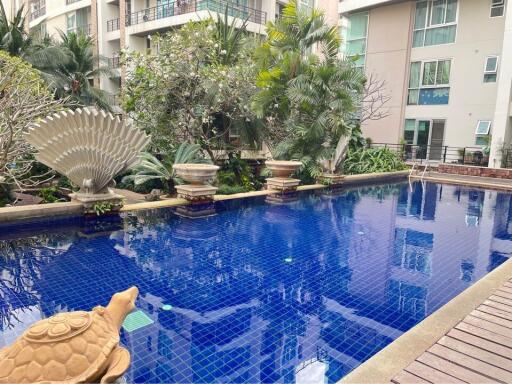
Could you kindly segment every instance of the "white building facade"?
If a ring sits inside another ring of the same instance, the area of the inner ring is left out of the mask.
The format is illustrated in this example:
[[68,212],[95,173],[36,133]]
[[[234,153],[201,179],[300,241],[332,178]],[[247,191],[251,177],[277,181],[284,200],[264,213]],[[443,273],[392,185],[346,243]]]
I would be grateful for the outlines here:
[[342,0],[339,4],[346,55],[354,57],[367,74],[385,82],[384,92],[389,96],[388,115],[383,119],[365,122],[362,132],[376,143],[400,143],[428,147],[428,157],[432,160],[443,160],[447,153],[453,158],[453,148],[472,147],[490,147],[489,167],[502,167],[503,148],[510,147],[511,139],[512,30],[512,7],[507,7],[506,0]]

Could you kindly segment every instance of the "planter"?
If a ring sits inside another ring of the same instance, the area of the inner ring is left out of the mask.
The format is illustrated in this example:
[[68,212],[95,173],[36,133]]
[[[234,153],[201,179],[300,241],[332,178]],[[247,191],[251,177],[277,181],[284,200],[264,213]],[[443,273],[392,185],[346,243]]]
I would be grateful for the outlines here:
[[204,185],[211,181],[215,176],[219,168],[218,166],[209,164],[174,164],[173,168],[178,176],[189,183],[193,185]]
[[265,163],[266,167],[271,171],[273,177],[280,178],[290,178],[292,174],[299,170],[302,165],[301,161],[291,161],[271,160],[267,160]]

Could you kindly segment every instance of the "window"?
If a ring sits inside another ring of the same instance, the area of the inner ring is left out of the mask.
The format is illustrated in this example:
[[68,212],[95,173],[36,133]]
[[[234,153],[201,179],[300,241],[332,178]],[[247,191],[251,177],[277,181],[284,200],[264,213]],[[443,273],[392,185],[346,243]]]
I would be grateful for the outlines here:
[[505,5],[505,0],[491,0],[490,17],[500,17],[504,15]]
[[457,0],[423,0],[416,3],[415,17],[413,29],[413,47],[418,47],[452,43],[455,41],[456,31],[457,26],[456,22],[457,16]]
[[66,22],[67,28],[67,32],[73,32],[76,28],[76,16],[75,12],[72,13],[67,15],[67,24]]
[[342,41],[344,42],[343,51],[346,57],[354,58],[356,67],[364,67],[365,61],[367,37],[368,22],[369,16],[368,12],[359,13],[350,15],[344,20],[344,25],[342,28]]
[[492,122],[489,120],[478,120],[477,125],[475,133],[476,136],[475,141],[475,145],[485,146],[488,145],[489,139],[489,134]]
[[408,105],[439,105],[448,104],[449,98],[449,86],[451,66],[451,60],[435,60],[423,62],[411,62],[409,82]]
[[490,57],[486,57],[484,71],[484,82],[487,83],[496,82],[497,78],[498,64],[498,56],[488,56]]

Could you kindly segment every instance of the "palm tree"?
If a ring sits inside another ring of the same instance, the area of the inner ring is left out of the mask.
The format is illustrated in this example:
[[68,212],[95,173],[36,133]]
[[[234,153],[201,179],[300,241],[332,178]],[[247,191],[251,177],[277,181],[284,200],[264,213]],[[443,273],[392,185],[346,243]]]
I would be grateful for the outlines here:
[[140,162],[132,168],[133,174],[125,176],[121,182],[132,182],[136,185],[140,185],[152,180],[159,180],[167,187],[169,195],[175,194],[175,183],[179,184],[182,182],[175,174],[171,164],[196,163],[206,163],[210,162],[200,155],[201,147],[199,144],[182,143],[178,148],[174,156],[174,161],[162,162],[153,155],[147,152],[142,153],[139,157]]
[[[315,9],[307,11],[297,6],[296,0],[292,0],[285,8],[282,17],[267,26],[268,40],[259,49],[256,56],[261,69],[256,82],[261,89],[253,99],[253,107],[258,117],[267,119],[268,124],[271,128],[268,135],[273,147],[274,156],[278,158],[293,158],[302,160],[310,176],[317,176],[322,170],[319,162],[330,157],[340,137],[349,133],[349,127],[365,82],[365,78],[361,71],[355,68],[352,61],[338,59],[340,39],[336,28],[327,26],[323,13]],[[320,51],[319,55],[312,53],[314,46]]]
[[58,97],[70,96],[71,99],[83,105],[93,105],[111,112],[112,110],[105,91],[95,87],[91,84],[94,78],[98,78],[102,76],[114,76],[116,72],[109,67],[107,58],[100,56],[94,54],[94,42],[92,38],[80,31],[77,33],[73,32],[66,34],[61,31],[59,32],[61,40],[59,47],[69,55],[69,61],[60,64],[50,80],[51,86],[55,87]]
[[58,65],[67,62],[69,58],[66,52],[65,52],[50,42],[48,38],[36,38],[35,34],[26,33],[25,24],[24,8],[22,5],[12,20],[8,20],[3,4],[0,1],[0,49],[6,51],[12,56],[18,56],[29,62],[35,68],[39,70],[44,78],[46,73],[51,73],[55,71]]

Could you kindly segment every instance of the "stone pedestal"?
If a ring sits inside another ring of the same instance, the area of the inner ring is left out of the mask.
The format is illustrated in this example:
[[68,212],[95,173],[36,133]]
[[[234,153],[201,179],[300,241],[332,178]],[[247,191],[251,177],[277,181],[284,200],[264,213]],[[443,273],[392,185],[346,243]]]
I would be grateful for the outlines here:
[[299,179],[288,178],[282,177],[272,177],[274,178],[269,178],[266,180],[267,182],[268,189],[276,190],[282,192],[291,191],[295,191],[300,183]]
[[328,174],[324,173],[318,178],[318,182],[321,184],[326,185],[333,187],[339,187],[343,184],[344,176],[345,175],[337,174]]
[[267,203],[274,204],[282,204],[294,202],[298,200],[298,197],[297,192],[293,191],[289,192],[285,192],[268,195],[265,200]]
[[176,214],[183,217],[190,218],[201,218],[216,215],[216,211],[215,206],[213,202],[207,203],[196,203],[184,206],[180,206],[176,208]]
[[215,194],[218,188],[208,185],[186,185],[182,185],[176,186],[176,190],[179,197],[183,198],[189,201],[198,202],[208,201],[212,201]]
[[83,205],[85,214],[97,214],[93,207],[97,204],[110,204],[111,208],[108,213],[113,213],[118,211],[123,205],[124,196],[115,193],[110,190],[106,193],[96,194],[90,194],[77,192],[69,195],[72,201],[78,202]]

